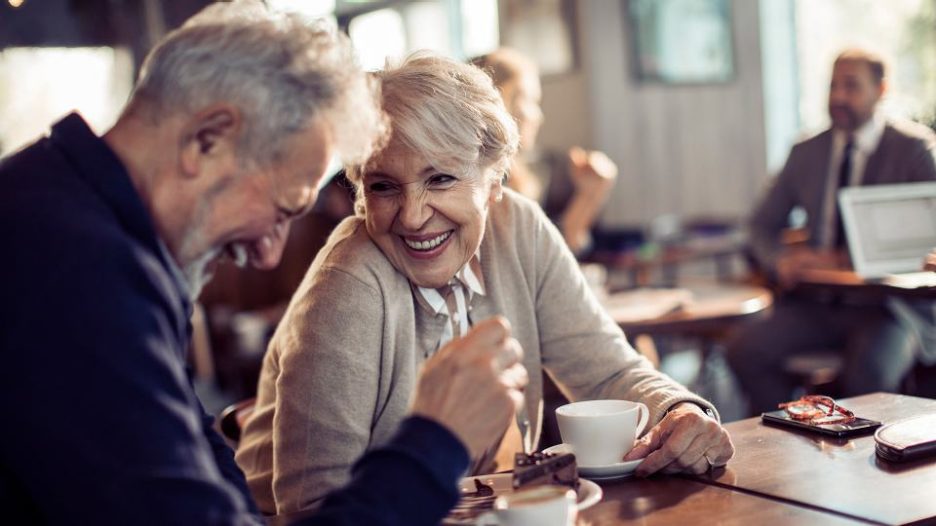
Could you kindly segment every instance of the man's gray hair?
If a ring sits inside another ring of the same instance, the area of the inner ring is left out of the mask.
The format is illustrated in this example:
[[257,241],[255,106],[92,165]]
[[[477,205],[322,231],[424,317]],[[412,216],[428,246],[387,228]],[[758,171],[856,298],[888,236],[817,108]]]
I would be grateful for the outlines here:
[[146,112],[155,119],[178,112],[193,112],[218,102],[230,102],[243,112],[245,127],[241,146],[244,159],[262,166],[277,162],[289,137],[307,127],[314,119],[323,119],[344,162],[361,162],[383,143],[387,128],[386,119],[379,107],[375,83],[363,73],[355,58],[349,40],[331,24],[321,21],[310,24],[296,14],[272,13],[259,1],[245,0],[208,6],[160,42],[145,58],[129,108]]

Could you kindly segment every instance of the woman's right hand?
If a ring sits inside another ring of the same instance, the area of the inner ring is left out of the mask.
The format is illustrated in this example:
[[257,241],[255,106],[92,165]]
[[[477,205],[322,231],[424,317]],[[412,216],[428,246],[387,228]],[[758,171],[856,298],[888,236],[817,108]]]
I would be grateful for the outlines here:
[[936,271],[936,247],[924,258],[924,270]]
[[518,342],[512,337],[509,322],[500,316],[479,322],[463,337],[450,342],[424,364],[417,386],[411,413],[439,422],[459,438],[474,459],[479,456],[492,444],[492,437],[500,436],[515,413],[523,404],[522,390],[528,382],[527,370],[521,364],[522,350]]
[[589,151],[579,147],[571,147],[568,156],[571,173],[571,178],[577,192],[592,194],[604,193],[613,186],[618,173],[618,169],[614,162],[605,154],[599,151]]

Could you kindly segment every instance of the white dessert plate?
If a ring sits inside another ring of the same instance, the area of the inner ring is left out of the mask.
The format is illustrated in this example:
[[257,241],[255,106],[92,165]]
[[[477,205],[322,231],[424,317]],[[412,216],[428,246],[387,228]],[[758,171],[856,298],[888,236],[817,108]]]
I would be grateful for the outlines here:
[[[491,501],[499,495],[513,491],[512,486],[513,474],[509,472],[462,478],[460,482],[460,488],[463,494],[475,492],[477,487],[475,481],[492,489],[494,494],[489,497]],[[477,500],[485,500],[485,498],[477,499],[473,503],[463,498],[442,524],[447,525],[477,524],[478,514],[486,510],[478,509],[483,506],[490,510],[490,504],[484,506]],[[577,506],[579,511],[589,508],[600,501],[603,495],[602,488],[592,481],[580,478],[577,493]]]

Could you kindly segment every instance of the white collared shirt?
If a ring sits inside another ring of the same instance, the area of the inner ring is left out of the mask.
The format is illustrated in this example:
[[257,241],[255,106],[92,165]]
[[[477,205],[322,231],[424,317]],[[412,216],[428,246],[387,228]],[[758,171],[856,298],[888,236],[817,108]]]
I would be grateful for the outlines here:
[[[479,251],[459,270],[446,286],[438,289],[422,287],[412,284],[417,301],[425,308],[436,314],[442,314],[448,317],[450,322],[446,324],[436,350],[439,349],[454,339],[467,333],[471,324],[469,317],[470,304],[472,297],[476,294],[484,296],[485,292],[480,264],[480,256]],[[453,292],[446,301],[447,289]]]
[[[837,196],[839,173],[841,162],[848,139],[848,133],[837,129],[833,129],[830,161],[827,172],[825,199],[823,205],[822,227],[819,231],[822,238],[822,247],[830,248],[835,245],[836,225],[836,216],[838,212]],[[848,179],[848,186],[862,185],[866,165],[869,158],[877,148],[885,129],[886,120],[879,112],[875,112],[871,119],[854,132],[850,172]]]

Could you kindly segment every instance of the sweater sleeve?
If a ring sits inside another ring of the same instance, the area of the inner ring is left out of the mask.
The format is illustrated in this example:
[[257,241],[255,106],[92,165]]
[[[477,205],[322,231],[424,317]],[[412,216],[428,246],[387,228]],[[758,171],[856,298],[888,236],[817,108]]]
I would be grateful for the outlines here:
[[316,506],[326,494],[349,482],[351,465],[367,451],[371,441],[371,432],[378,406],[378,388],[380,380],[383,310],[378,291],[344,271],[324,267],[315,277],[315,281],[291,305],[271,344],[270,352],[278,353],[278,375],[276,379],[275,415],[272,421],[273,461],[272,489],[278,513],[288,513]]
[[398,432],[388,444],[365,455],[353,468],[351,481],[346,487],[329,494],[316,514],[297,524],[323,526],[327,525],[428,526],[438,524],[457,501],[459,494],[457,482],[467,468],[469,460],[467,451],[454,435],[442,426],[430,420],[419,417],[410,417],[404,421]]
[[250,515],[249,497],[224,477],[206,434],[198,403],[185,371],[177,314],[169,307],[173,300],[160,288],[157,268],[123,246],[94,246],[53,270],[47,264],[33,275],[37,295],[22,300],[19,318],[4,330],[2,341],[6,364],[0,377],[5,423],[11,431],[0,438],[3,467],[13,472],[46,522],[104,524],[261,524],[260,518]]
[[606,312],[589,287],[574,258],[554,226],[540,214],[534,214],[536,265],[536,313],[540,336],[543,367],[571,400],[612,398],[644,402],[649,407],[651,424],[658,422],[669,408],[682,401],[691,401],[715,410],[711,404],[692,393],[656,369],[630,346],[622,331]]

